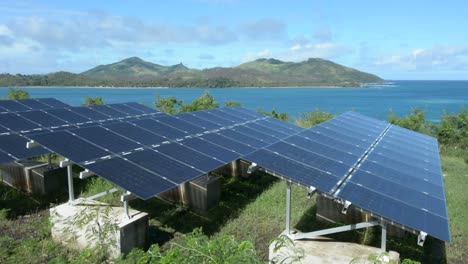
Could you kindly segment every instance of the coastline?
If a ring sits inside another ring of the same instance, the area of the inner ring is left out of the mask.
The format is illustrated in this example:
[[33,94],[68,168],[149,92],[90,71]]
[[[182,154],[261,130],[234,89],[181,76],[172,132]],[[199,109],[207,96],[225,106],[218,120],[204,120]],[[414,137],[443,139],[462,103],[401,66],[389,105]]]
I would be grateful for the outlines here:
[[258,87],[259,86],[245,87],[122,87],[94,86],[96,87],[90,86],[20,86],[4,87],[0,87],[1,88],[12,88],[41,89],[45,89],[43,88],[52,89],[77,88],[82,89],[146,89],[178,89],[182,88],[183,89],[287,89],[291,88],[310,89],[323,89],[356,88],[367,88],[365,87],[343,86],[327,86],[323,85],[321,86],[282,86],[266,87],[262,86]]

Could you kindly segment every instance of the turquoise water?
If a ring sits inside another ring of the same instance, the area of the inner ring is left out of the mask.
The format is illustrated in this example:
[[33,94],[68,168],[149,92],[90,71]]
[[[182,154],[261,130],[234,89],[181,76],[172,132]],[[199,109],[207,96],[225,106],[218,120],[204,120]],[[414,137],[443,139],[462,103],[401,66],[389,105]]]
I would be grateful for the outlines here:
[[[275,109],[280,112],[287,112],[291,117],[296,117],[299,113],[319,109],[337,114],[350,110],[354,110],[366,115],[387,120],[390,109],[399,115],[408,114],[415,107],[421,107],[426,113],[427,120],[438,122],[442,112],[459,112],[462,106],[468,106],[468,81],[392,81],[382,84],[378,84],[360,88],[316,88],[312,89],[300,88],[222,88],[210,89],[210,93],[221,103],[230,100],[239,101],[246,107],[252,109],[262,108],[266,110]],[[26,88],[32,97],[53,97],[72,105],[80,105],[86,96],[102,96],[107,103],[127,102],[131,101],[142,102],[152,105],[157,94],[164,96],[174,96],[185,101],[190,101],[201,95],[205,89],[197,88],[178,88],[174,89],[154,88],[145,88],[141,89],[133,88],[124,89],[84,88]],[[0,88],[0,96],[6,96],[8,88]]]

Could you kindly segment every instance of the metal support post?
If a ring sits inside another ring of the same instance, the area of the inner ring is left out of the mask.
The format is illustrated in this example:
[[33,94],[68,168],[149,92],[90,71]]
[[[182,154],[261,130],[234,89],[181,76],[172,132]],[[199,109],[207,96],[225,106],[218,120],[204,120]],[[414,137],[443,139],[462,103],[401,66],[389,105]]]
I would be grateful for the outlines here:
[[381,235],[381,249],[384,251],[386,251],[386,247],[387,233],[387,224],[384,222],[382,222],[381,225],[382,230],[380,231],[382,232]]
[[52,159],[51,155],[53,155],[49,153],[48,156],[48,167],[49,169],[52,168]]
[[287,181],[286,198],[286,227],[285,231],[288,236],[290,235],[290,228],[291,210],[291,187],[292,183],[289,181]]
[[131,218],[131,216],[129,211],[129,207],[128,203],[130,199],[132,199],[133,196],[132,195],[129,191],[124,191],[124,192],[121,196],[121,201],[123,202],[124,212],[125,210],[125,214],[130,220]]
[[68,165],[67,168],[68,187],[69,193],[69,203],[72,204],[75,199],[74,195],[74,191],[73,178],[72,165]]
[[298,233],[294,235],[294,240],[307,239],[313,239],[319,236],[323,236],[325,235],[343,232],[348,231],[365,228],[379,225],[379,221],[371,221],[369,222],[365,222],[359,223],[343,226],[332,228],[305,233]]

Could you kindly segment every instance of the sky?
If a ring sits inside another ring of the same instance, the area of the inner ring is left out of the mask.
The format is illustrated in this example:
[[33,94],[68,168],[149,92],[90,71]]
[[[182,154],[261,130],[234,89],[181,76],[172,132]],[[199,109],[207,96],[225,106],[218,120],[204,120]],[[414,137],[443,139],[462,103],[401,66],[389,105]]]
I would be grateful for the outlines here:
[[286,61],[298,62],[313,58],[322,58],[377,75],[388,80],[468,80],[468,1],[404,0],[381,1],[295,0],[284,1],[242,0],[218,0],[126,1],[122,0],[106,1],[60,1],[1,0],[0,5],[0,73],[42,74],[64,70],[79,73],[101,64],[107,64],[135,56],[157,64],[170,65],[181,63],[192,68],[229,67],[260,58],[274,58]]

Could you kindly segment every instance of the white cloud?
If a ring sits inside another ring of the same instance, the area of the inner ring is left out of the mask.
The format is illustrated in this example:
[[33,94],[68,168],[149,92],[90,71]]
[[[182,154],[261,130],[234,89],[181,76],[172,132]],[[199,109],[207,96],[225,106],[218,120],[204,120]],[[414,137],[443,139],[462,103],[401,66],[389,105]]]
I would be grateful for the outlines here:
[[353,52],[351,48],[337,43],[329,42],[323,42],[325,43],[309,44],[296,44],[290,47],[288,51],[278,54],[278,58],[283,60],[290,61],[301,61],[305,60],[309,58],[317,58],[332,59],[344,56],[349,54]]
[[263,49],[263,50],[255,52],[249,52],[247,53],[242,57],[241,62],[247,62],[255,60],[261,58],[269,58],[273,56],[273,52],[269,49]]

